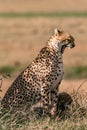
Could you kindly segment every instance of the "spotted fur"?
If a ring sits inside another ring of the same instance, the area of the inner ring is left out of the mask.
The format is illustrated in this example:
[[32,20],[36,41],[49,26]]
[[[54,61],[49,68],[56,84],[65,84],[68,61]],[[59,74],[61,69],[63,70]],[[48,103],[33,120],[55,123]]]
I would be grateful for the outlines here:
[[[18,76],[9,88],[6,93],[2,100],[2,102],[3,106],[7,108],[18,109],[26,110],[30,108],[31,105],[41,100],[41,101],[43,105],[43,114],[50,114],[55,115],[57,111],[57,101],[59,84],[60,84],[63,78],[64,73],[62,57],[64,51],[66,47],[68,47],[72,48],[75,46],[74,42],[74,38],[70,35],[67,33],[62,32],[64,31],[60,31],[56,29],[54,34],[48,41],[45,47],[41,49],[41,50],[38,55],[26,69]],[[51,103],[52,108],[50,111],[50,104]],[[51,98],[51,102],[50,100]]]

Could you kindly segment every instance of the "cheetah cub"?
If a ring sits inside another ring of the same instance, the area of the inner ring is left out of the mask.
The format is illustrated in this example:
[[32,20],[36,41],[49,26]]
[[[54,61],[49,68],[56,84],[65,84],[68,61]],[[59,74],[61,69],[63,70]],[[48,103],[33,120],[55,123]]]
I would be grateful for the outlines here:
[[[43,105],[43,115],[56,115],[57,111],[57,101],[59,84],[60,84],[63,78],[64,73],[63,64],[63,54],[66,47],[70,47],[71,48],[75,47],[74,38],[69,34],[62,31],[60,31],[57,29],[55,29],[54,33],[49,39],[45,47],[41,49],[41,50],[38,55],[26,69],[18,76],[9,88],[6,93],[2,100],[2,104],[5,108],[9,109],[13,109],[17,110],[21,109],[26,111],[27,110],[31,108],[29,107],[33,105],[33,104],[38,102],[41,101]],[[52,107],[51,111],[50,109],[50,104]]]

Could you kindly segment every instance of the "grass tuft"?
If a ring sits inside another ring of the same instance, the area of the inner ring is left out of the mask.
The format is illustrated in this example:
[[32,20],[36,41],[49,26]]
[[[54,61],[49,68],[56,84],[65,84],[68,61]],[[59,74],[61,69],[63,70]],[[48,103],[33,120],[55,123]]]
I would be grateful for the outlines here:
[[30,113],[27,114],[21,111],[17,111],[14,113],[8,112],[4,112],[7,111],[0,106],[0,130],[25,130],[23,129],[32,130],[63,130],[87,130],[87,94],[86,92],[82,93],[79,92],[79,90],[83,84],[83,82],[76,91],[74,89],[71,95],[71,96],[73,100],[72,104],[67,108],[69,109],[64,110],[61,114],[61,116],[57,116],[55,119],[47,117],[48,118],[42,118],[44,117],[39,118],[35,118],[35,114],[33,112],[33,115]]

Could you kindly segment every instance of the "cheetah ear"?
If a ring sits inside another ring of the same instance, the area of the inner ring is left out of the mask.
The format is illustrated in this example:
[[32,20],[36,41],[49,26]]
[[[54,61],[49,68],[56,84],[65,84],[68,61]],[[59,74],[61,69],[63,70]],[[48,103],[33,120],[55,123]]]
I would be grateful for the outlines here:
[[61,31],[56,28],[54,31],[55,36],[56,35],[60,35],[61,33]]

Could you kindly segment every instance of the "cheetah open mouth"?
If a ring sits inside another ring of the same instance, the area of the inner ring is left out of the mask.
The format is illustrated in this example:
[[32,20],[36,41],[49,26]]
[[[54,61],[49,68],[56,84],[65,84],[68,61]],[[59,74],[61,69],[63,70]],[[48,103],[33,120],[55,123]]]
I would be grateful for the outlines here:
[[63,53],[65,49],[67,46],[68,45],[63,45],[61,49],[61,53]]
[[71,49],[75,47],[75,45],[74,44],[70,44],[68,45],[63,45],[61,49],[61,53],[63,53],[66,47],[72,48]]

